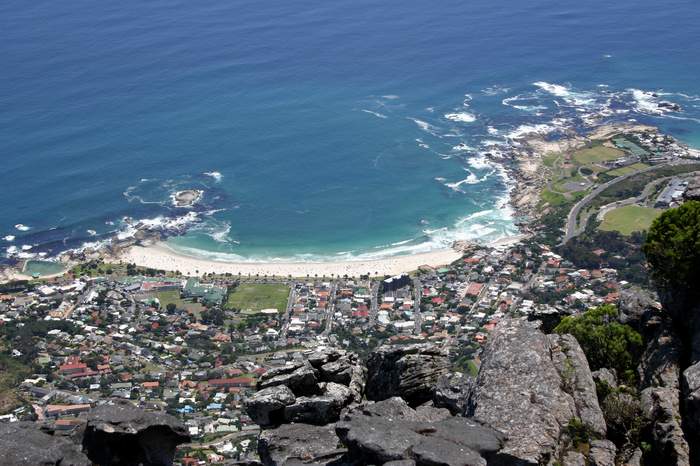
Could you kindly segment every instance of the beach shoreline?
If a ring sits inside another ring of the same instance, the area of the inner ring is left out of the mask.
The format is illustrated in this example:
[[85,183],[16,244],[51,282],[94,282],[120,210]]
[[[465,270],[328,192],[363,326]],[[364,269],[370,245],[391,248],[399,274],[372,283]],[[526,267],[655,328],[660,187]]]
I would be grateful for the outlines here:
[[169,271],[178,271],[184,275],[197,276],[213,273],[219,275],[228,274],[246,276],[306,277],[341,276],[358,277],[362,275],[378,276],[393,275],[415,271],[422,266],[437,267],[449,264],[462,257],[463,252],[453,249],[441,249],[429,252],[404,256],[394,256],[380,259],[347,261],[301,262],[225,262],[193,257],[175,251],[162,241],[146,246],[136,245],[122,250],[117,256],[105,258],[105,262],[118,263],[132,263],[139,266]]

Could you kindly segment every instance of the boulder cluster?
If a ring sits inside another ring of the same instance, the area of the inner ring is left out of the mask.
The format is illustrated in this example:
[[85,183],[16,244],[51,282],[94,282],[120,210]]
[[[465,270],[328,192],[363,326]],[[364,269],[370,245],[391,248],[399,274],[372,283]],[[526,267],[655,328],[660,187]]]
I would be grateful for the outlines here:
[[[482,356],[482,364],[477,378],[450,370],[449,354],[434,344],[388,345],[380,347],[369,356],[365,366],[356,355],[342,350],[328,349],[308,354],[304,361],[268,372],[259,382],[259,392],[246,402],[247,413],[264,428],[258,440],[260,459],[264,465],[314,464],[319,465],[485,465],[592,464],[598,466],[614,466],[616,446],[605,438],[606,423],[596,395],[596,387],[586,359],[577,341],[569,335],[546,335],[539,328],[539,324],[522,319],[506,319],[497,326]],[[580,452],[571,435],[571,423],[584,424],[592,436],[586,456]]]
[[125,466],[129,465],[156,466],[172,466],[177,445],[188,442],[190,438],[185,427],[178,419],[164,413],[147,411],[124,400],[111,400],[90,411],[81,428],[71,436],[62,436],[35,423],[28,422],[0,424],[0,464],[19,466],[53,465],[68,466],[87,466],[96,465]]

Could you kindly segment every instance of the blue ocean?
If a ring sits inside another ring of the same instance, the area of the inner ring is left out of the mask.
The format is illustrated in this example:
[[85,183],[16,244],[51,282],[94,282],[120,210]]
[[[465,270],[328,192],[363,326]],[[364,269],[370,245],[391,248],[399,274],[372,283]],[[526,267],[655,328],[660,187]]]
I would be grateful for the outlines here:
[[[521,135],[534,132],[553,137],[571,128],[583,129],[609,120],[633,120],[656,125],[687,144],[700,146],[700,7],[698,0],[553,1],[417,0],[179,1],[4,1],[0,3],[0,143],[3,165],[0,175],[0,247],[10,259],[54,255],[66,249],[101,244],[113,236],[128,237],[139,223],[164,231],[171,246],[187,254],[235,260],[366,258],[418,252],[446,246],[456,239],[487,240],[514,233],[518,213],[507,205],[510,181],[498,158]],[[203,190],[202,201],[191,209],[172,206],[171,194],[184,189]],[[680,104],[683,111],[671,114],[657,111],[659,98]]]

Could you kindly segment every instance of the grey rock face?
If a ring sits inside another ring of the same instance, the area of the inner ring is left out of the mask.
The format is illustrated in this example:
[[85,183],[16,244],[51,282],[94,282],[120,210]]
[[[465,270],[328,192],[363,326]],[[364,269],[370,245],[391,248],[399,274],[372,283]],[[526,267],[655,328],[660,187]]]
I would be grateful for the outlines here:
[[615,444],[608,440],[593,440],[590,445],[589,458],[589,462],[590,466],[615,466],[615,461],[617,450]]
[[638,287],[632,287],[627,289],[623,289],[620,293],[619,314],[619,319],[621,323],[630,325],[639,331],[648,317],[645,316],[649,313],[659,309],[659,304],[649,292]]
[[586,466],[586,458],[582,453],[574,451],[569,451],[571,452],[567,452],[562,461],[562,466]]
[[291,390],[283,385],[266,388],[257,392],[245,400],[244,407],[247,413],[255,423],[263,427],[267,427],[280,424],[284,419],[284,413],[285,407],[291,405],[295,402],[296,398]]
[[416,406],[432,399],[437,381],[440,376],[447,372],[449,365],[447,355],[435,346],[428,344],[415,344],[413,345],[397,345],[383,346],[376,350],[369,358],[367,365],[368,372],[366,388],[366,395],[368,399],[377,401],[382,400],[395,396],[400,396],[409,402],[412,406]]
[[323,426],[317,426],[305,424],[285,424],[276,429],[262,431],[258,439],[258,452],[264,465],[269,466],[296,465],[304,464],[319,465],[348,464],[342,461],[347,449],[340,446],[333,425]]
[[577,416],[585,423],[592,428],[594,432],[601,436],[606,436],[606,424],[597,398],[596,389],[586,358],[577,340],[571,335],[558,335],[554,334],[548,336],[550,340],[552,359],[558,371],[562,381],[564,390],[573,397]]
[[684,420],[686,424],[686,432],[693,436],[689,439],[697,444],[700,444],[700,363],[696,363],[688,368],[683,373],[683,400],[685,408],[685,416]]
[[671,465],[690,465],[689,448],[680,425],[679,404],[679,392],[675,388],[651,387],[641,391],[641,404],[643,413],[647,420],[651,423],[652,429],[653,452],[660,464]]
[[602,382],[607,384],[611,388],[618,388],[617,375],[614,369],[603,368],[592,372],[591,374],[595,383]]
[[290,368],[283,368],[265,373],[260,379],[257,386],[259,390],[275,386],[284,385],[291,389],[296,396],[308,396],[316,394],[318,390],[316,373],[310,365],[301,364]]
[[436,407],[446,408],[454,415],[464,415],[467,411],[470,399],[474,388],[475,380],[471,377],[462,373],[456,372],[441,375],[437,382],[433,401]]
[[90,411],[82,445],[91,461],[103,465],[124,465],[141,464],[145,466],[168,466],[172,464],[176,446],[190,440],[184,425],[177,418],[161,412],[148,412],[125,401],[121,400],[98,406]]
[[490,428],[469,419],[461,417],[436,418],[412,409],[401,398],[392,398],[372,404],[363,405],[350,410],[336,426],[336,432],[343,442],[348,447],[351,458],[363,464],[380,464],[391,461],[412,460],[419,465],[486,465],[485,457],[493,456],[501,447],[504,436]]
[[[559,441],[563,431],[572,418],[585,416],[600,428],[600,413],[589,394],[593,383],[587,363],[577,355],[581,348],[566,339],[568,348],[565,352],[560,345],[553,347],[552,341],[560,341],[549,338],[538,329],[536,324],[523,319],[507,319],[500,322],[493,332],[482,356],[482,363],[476,383],[471,412],[476,420],[491,426],[505,434],[508,439],[500,454],[509,456],[521,464],[545,464],[559,455]],[[565,384],[560,373],[562,366],[573,374],[571,387],[575,391],[582,389],[577,396],[579,402],[562,388]],[[565,362],[567,354],[576,357],[568,370]]]
[[80,447],[64,437],[55,437],[40,430],[36,424],[28,422],[21,422],[17,423],[0,423],[0,464],[18,466],[47,466],[51,465],[70,466],[91,466],[91,461],[82,452]]
[[658,313],[653,313],[645,323],[643,330],[647,344],[637,369],[640,377],[640,383],[643,388],[650,387],[662,387],[679,389],[680,365],[680,357],[682,349],[682,343],[680,338],[673,329],[670,319]]
[[313,367],[317,369],[326,363],[335,361],[347,354],[345,350],[334,348],[320,348],[305,354],[306,359]]
[[327,396],[302,397],[297,398],[294,404],[284,407],[284,417],[286,422],[291,422],[304,423],[318,425],[324,425],[335,421],[339,418],[340,412],[343,406],[337,399]]
[[320,367],[321,379],[331,382],[348,385],[350,382],[352,374],[352,366],[347,360],[341,360],[337,361],[329,362]]

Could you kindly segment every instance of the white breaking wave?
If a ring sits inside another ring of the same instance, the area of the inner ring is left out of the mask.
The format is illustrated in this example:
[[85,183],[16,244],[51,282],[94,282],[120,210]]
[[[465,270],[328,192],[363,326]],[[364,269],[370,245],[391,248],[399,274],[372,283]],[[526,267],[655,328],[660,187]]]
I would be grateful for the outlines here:
[[445,114],[444,117],[449,120],[457,122],[470,123],[476,121],[476,117],[472,114],[464,112],[460,112],[458,113],[453,113]]
[[452,150],[456,152],[463,152],[472,151],[475,149],[465,143],[461,143],[452,147]]
[[408,117],[408,119],[412,121],[422,130],[432,135],[438,137],[442,137],[438,133],[438,128],[437,128],[429,123],[419,119]]
[[510,88],[504,87],[499,85],[495,85],[482,89],[483,90],[481,92],[485,95],[489,96],[493,96],[506,93],[510,91]]
[[27,231],[31,229],[31,227],[25,225],[20,223],[15,225],[15,228],[20,231]]
[[229,242],[229,234],[231,230],[231,224],[225,224],[223,228],[213,232],[209,233],[209,236],[216,241],[221,243],[225,243]]
[[86,231],[89,236],[96,236],[97,234],[97,232],[95,230],[89,229],[87,230]]
[[494,172],[492,171],[480,178],[470,170],[465,168],[465,170],[470,174],[464,179],[456,182],[450,183],[444,183],[445,186],[456,192],[464,193],[460,186],[467,184],[468,185],[478,184],[487,180]]
[[381,113],[366,109],[361,109],[362,112],[370,114],[378,118],[383,119],[387,119],[388,117],[387,115],[381,114]]
[[502,99],[502,104],[505,106],[532,113],[541,111],[549,109],[548,107],[541,105],[520,105],[513,103],[525,100],[532,100],[530,99],[526,99],[519,95],[509,97]]
[[556,97],[562,98],[567,104],[581,106],[587,106],[595,103],[595,99],[593,99],[591,94],[587,92],[576,92],[570,89],[569,87],[557,84],[548,83],[543,81],[539,81],[532,84]]
[[651,92],[645,91],[638,89],[628,89],[635,102],[634,110],[640,113],[653,114],[659,115],[664,113],[658,106],[658,98]]
[[506,138],[511,139],[518,139],[528,135],[535,134],[545,135],[554,131],[558,128],[552,125],[546,124],[537,124],[533,125],[521,125],[512,131],[505,135]]
[[206,176],[213,178],[216,182],[220,182],[223,178],[223,176],[220,172],[216,171],[212,171],[210,172],[204,172],[203,174]]
[[13,235],[7,235],[3,237],[4,240],[8,242],[12,242],[14,241],[16,237]]

